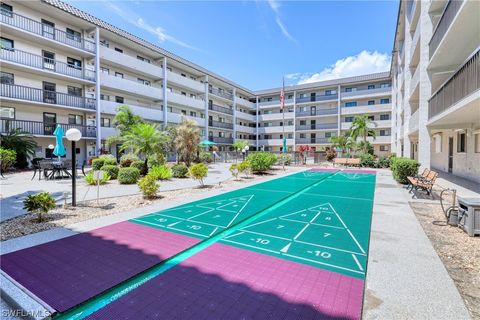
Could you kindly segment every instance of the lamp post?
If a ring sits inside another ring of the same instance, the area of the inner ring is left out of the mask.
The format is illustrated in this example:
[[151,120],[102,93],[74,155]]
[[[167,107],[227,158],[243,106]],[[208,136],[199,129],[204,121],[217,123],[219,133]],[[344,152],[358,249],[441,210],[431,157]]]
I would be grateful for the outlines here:
[[48,149],[51,150],[50,152],[51,158],[50,156],[51,161],[53,158],[53,154],[54,146],[55,145],[52,144],[48,145]]
[[73,128],[68,130],[67,131],[65,135],[67,139],[67,140],[71,141],[71,145],[72,153],[71,158],[72,156],[72,206],[76,206],[76,142],[80,140],[82,136],[81,132],[77,129]]
[[243,159],[244,162],[246,157],[246,156],[249,149],[249,146],[248,145],[246,146],[242,149]]

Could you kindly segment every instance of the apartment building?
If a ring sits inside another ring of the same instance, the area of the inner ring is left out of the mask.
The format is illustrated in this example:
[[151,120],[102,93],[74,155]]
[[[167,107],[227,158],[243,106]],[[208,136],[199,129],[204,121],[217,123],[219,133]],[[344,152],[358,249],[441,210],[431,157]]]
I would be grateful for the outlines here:
[[392,74],[393,134],[392,148],[397,154],[417,159],[423,167],[435,169],[480,182],[480,21],[479,17],[480,2],[463,0],[449,1],[405,1],[400,1],[391,70]]
[[252,149],[281,150],[283,134],[287,136],[287,145],[294,150],[298,144],[308,144],[320,150],[329,144],[328,138],[348,129],[355,115],[367,113],[377,122],[377,137],[371,140],[378,155],[391,152],[391,94],[389,73],[376,74],[304,85],[292,86],[286,88],[285,133],[283,133],[283,116],[280,112],[279,97],[280,88],[254,92],[67,4],[56,0],[16,1],[6,0],[1,2],[1,39],[2,45],[0,58],[1,76],[1,131],[6,132],[12,128],[20,128],[33,134],[38,144],[37,157],[51,157],[53,150],[48,147],[54,143],[53,132],[58,124],[66,130],[73,127],[80,129],[82,137],[76,151],[81,161],[105,151],[117,154],[118,146],[107,146],[105,140],[115,133],[112,121],[120,105],[129,105],[139,116],[163,126],[178,124],[183,117],[194,120],[201,129],[202,137],[216,143],[220,150],[229,150],[236,139],[248,140]]

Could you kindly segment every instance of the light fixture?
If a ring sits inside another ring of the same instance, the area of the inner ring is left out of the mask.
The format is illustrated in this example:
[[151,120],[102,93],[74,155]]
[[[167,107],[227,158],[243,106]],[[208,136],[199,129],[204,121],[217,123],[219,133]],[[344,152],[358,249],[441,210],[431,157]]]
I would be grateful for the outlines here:
[[53,144],[49,144],[51,145],[48,145],[48,149],[54,149],[54,145]]
[[81,132],[77,129],[76,128],[72,128],[68,130],[67,130],[65,134],[66,138],[70,141],[75,142],[80,140],[82,136]]
[[70,141],[71,141],[71,146],[72,152],[71,150],[72,166],[72,206],[76,206],[76,142],[80,140],[82,136],[82,134],[79,129],[74,128],[70,128],[65,134],[66,138]]

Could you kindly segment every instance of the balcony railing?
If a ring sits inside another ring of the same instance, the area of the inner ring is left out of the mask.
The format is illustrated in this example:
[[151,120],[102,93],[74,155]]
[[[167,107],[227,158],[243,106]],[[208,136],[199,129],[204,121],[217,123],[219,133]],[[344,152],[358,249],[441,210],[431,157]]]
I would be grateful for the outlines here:
[[228,108],[220,106],[213,104],[209,104],[209,110],[215,111],[231,115],[233,115],[233,109]]
[[24,30],[55,41],[64,44],[93,53],[95,52],[96,47],[94,42],[74,35],[26,17],[3,9],[1,9],[0,19],[2,23]]
[[0,84],[1,92],[1,97],[44,103],[60,105],[79,108],[94,110],[96,109],[96,102],[94,98],[81,97],[53,91],[49,91],[25,86],[8,84]]
[[338,109],[336,108],[330,108],[326,109],[320,109],[304,111],[297,111],[296,115],[299,116],[307,116],[326,115],[333,115],[338,113]]
[[216,143],[225,144],[232,144],[233,142],[233,138],[221,137],[217,137],[209,136],[208,140]]
[[227,123],[213,120],[209,120],[209,126],[215,127],[218,128],[233,129],[233,123]]
[[91,126],[79,125],[67,124],[49,123],[34,121],[20,120],[0,119],[0,130],[2,133],[6,133],[18,128],[25,132],[29,133],[33,135],[45,135],[49,136],[53,134],[58,124],[62,127],[65,132],[69,129],[74,128],[78,129],[82,133],[82,137],[96,137],[96,126]]
[[429,119],[445,111],[459,101],[475,91],[480,89],[480,49],[478,49],[444,84],[434,93],[429,101]]
[[453,21],[459,10],[463,4],[464,0],[449,0],[436,27],[434,31],[431,39],[429,43],[429,52],[430,58],[432,57]]
[[347,97],[361,95],[375,94],[382,93],[387,93],[391,91],[391,87],[389,86],[387,87],[382,87],[370,89],[361,89],[353,91],[345,91],[341,93],[342,98],[343,97]]
[[315,102],[329,100],[335,100],[338,98],[338,94],[336,92],[335,94],[325,95],[320,95],[301,97],[297,97],[296,99],[296,103],[311,102]]
[[229,100],[233,100],[233,94],[229,92],[224,91],[214,88],[209,88],[209,93],[211,93],[215,95]]
[[332,129],[336,129],[338,128],[338,124],[336,123],[317,123],[319,124],[300,125],[296,126],[296,129],[299,130],[313,130]]
[[330,138],[300,138],[296,139],[296,141],[297,144],[329,144],[331,143],[329,139]]
[[2,48],[0,58],[3,60],[12,62],[35,68],[49,71],[64,75],[91,81],[95,81],[95,71],[72,65],[63,62],[20,50],[16,49],[10,49]]

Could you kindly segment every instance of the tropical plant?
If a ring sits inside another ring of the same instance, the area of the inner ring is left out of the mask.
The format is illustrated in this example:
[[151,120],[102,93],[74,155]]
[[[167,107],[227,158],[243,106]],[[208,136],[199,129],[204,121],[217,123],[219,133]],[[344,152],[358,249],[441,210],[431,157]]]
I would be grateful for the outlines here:
[[127,167],[125,168],[120,168],[118,175],[118,180],[120,184],[135,184],[138,180],[140,176],[140,171],[136,168],[131,167]]
[[231,171],[232,176],[234,176],[235,180],[239,180],[238,179],[239,172],[238,165],[234,163],[235,164],[232,164],[229,168],[230,173]]
[[161,153],[157,153],[152,155],[148,158],[148,168],[153,168],[151,167],[165,165],[166,161],[165,156]]
[[388,157],[380,157],[376,165],[379,168],[388,168],[390,165],[390,161]]
[[173,175],[172,171],[168,166],[164,165],[159,165],[161,166],[155,166],[149,169],[148,175],[150,175],[156,179],[157,180],[166,180],[170,179]]
[[14,150],[16,153],[16,166],[20,168],[24,168],[28,166],[28,162],[27,159],[34,156],[37,147],[37,143],[33,140],[33,136],[19,128],[10,129],[10,122],[5,120],[5,125],[4,129],[6,129],[7,133],[0,134],[0,145],[5,149]]
[[37,222],[41,222],[43,219],[43,215],[48,213],[48,212],[56,207],[56,203],[54,198],[47,192],[43,192],[35,195],[29,195],[25,198],[23,202],[24,206],[23,209],[27,210],[27,212],[37,214]]
[[1,147],[0,148],[0,172],[4,172],[14,165],[16,161],[16,152],[15,150],[5,149]]
[[307,145],[299,145],[297,149],[298,153],[299,151],[299,156],[301,160],[304,165],[306,164],[306,157],[307,153],[311,150],[311,147]]
[[375,156],[371,154],[367,153],[363,153],[359,155],[360,161],[360,165],[363,167],[370,167],[372,168],[376,166]]
[[103,159],[104,161],[104,165],[117,165],[117,160],[115,156],[111,154],[100,155],[99,159]]
[[145,163],[143,161],[139,160],[135,161],[133,161],[130,166],[130,167],[138,169],[140,173],[144,172],[145,170]]
[[375,122],[367,115],[360,115],[355,117],[353,121],[350,133],[352,138],[356,141],[358,137],[362,137],[362,141],[364,144],[362,149],[364,153],[368,152],[367,146],[365,144],[367,141],[367,136],[371,136],[375,139],[376,135],[375,131],[371,128],[377,126]]
[[268,170],[276,163],[277,159],[277,158],[274,154],[267,152],[260,151],[260,152],[251,153],[247,158],[251,166],[252,171],[258,173],[264,172]]
[[201,163],[197,163],[189,167],[189,176],[200,183],[201,187],[205,186],[204,185],[204,178],[207,176],[208,172],[208,168],[205,164]]
[[95,170],[100,170],[102,166],[103,167],[105,163],[105,159],[97,158],[98,159],[93,159],[92,162],[92,169]]
[[103,171],[109,175],[110,179],[114,180],[117,179],[118,174],[119,170],[119,167],[115,165],[110,165],[104,164],[106,165],[102,166],[100,170]]
[[130,131],[132,127],[145,121],[142,118],[134,113],[130,107],[126,105],[122,105],[117,108],[117,112],[114,118],[112,123],[113,127],[118,131],[118,134],[111,136],[107,138],[107,145],[122,144],[124,140],[123,141],[123,136]]
[[194,121],[183,118],[180,124],[177,128],[176,133],[175,143],[177,152],[179,156],[179,160],[184,161],[188,167],[193,162],[197,155],[199,149],[200,139],[200,132],[197,125]]
[[133,161],[140,161],[139,157],[136,155],[131,153],[127,153],[127,154],[122,155],[120,159],[120,166],[123,167],[130,167]]
[[212,163],[213,161],[213,157],[211,153],[207,152],[201,152],[199,158],[200,158],[200,162],[205,163]]
[[348,134],[343,135],[330,137],[330,142],[332,143],[332,147],[339,149],[341,149],[346,154],[350,154],[351,148],[352,150],[355,146],[355,139]]
[[160,187],[156,180],[158,180],[156,178],[149,174],[139,180],[137,184],[142,192],[144,198],[149,199],[155,198],[158,191]]
[[98,185],[103,185],[110,180],[110,176],[109,173],[104,171],[103,176],[100,180],[96,179],[94,176],[94,171],[90,171],[85,177],[85,182],[89,185],[95,185],[100,184]]
[[247,160],[245,160],[238,164],[238,168],[239,172],[245,174],[246,177],[248,178],[251,172],[251,165],[249,161]]
[[361,141],[357,144],[358,150],[362,151],[362,153],[368,153],[372,155],[374,155],[374,148],[372,144],[368,141]]
[[188,172],[188,168],[183,164],[177,164],[172,167],[172,171],[173,177],[178,178],[183,178],[187,177]]

